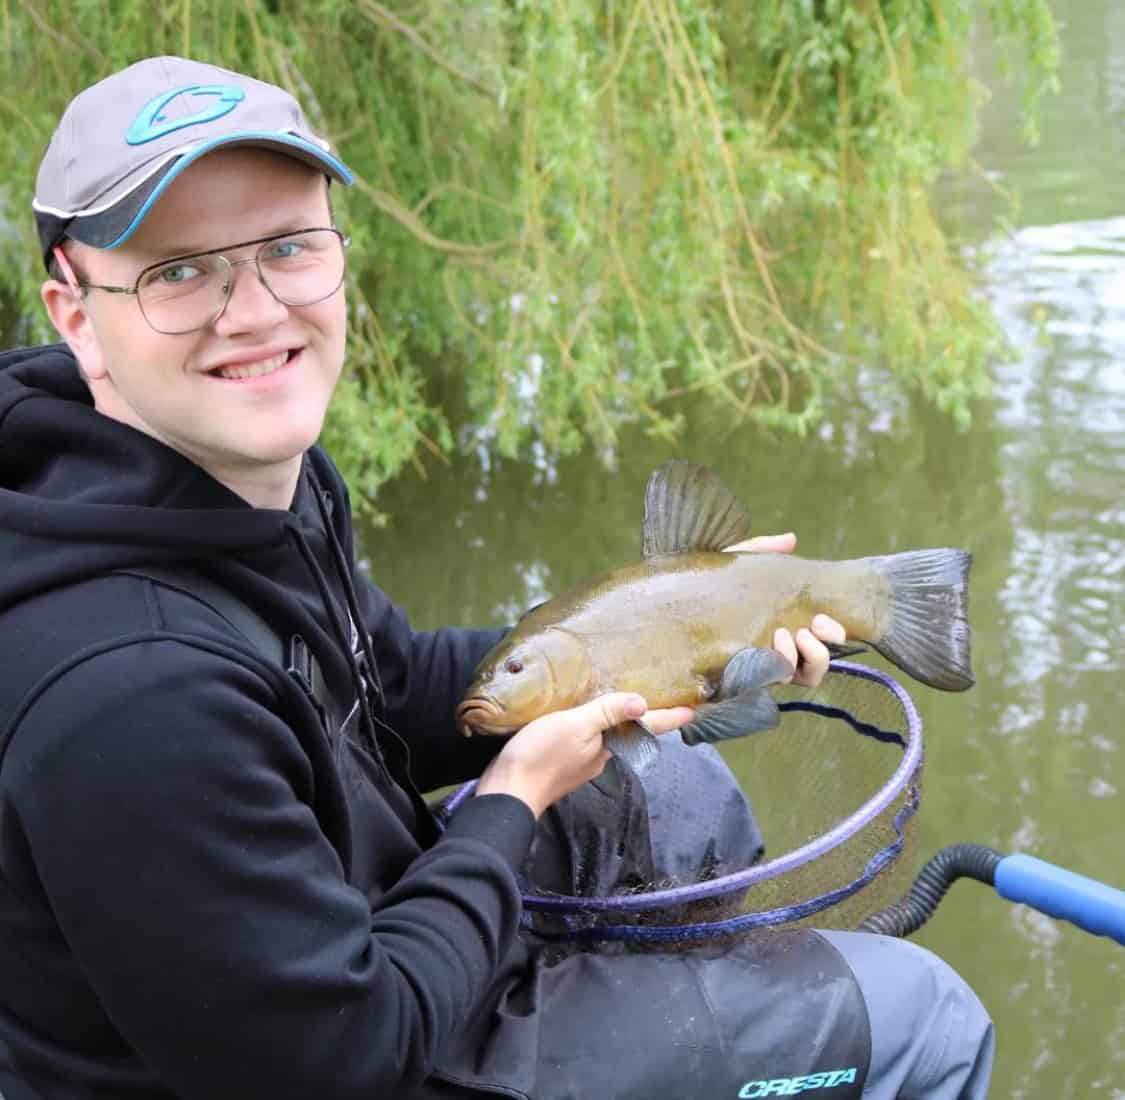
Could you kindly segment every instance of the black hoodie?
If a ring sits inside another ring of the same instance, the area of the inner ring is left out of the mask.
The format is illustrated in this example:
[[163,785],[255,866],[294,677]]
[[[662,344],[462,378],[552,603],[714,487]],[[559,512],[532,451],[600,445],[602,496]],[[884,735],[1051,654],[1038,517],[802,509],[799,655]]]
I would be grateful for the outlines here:
[[[496,632],[412,632],[403,613],[355,570],[346,489],[327,457],[315,448],[306,456],[296,500],[289,512],[253,508],[176,451],[95,411],[69,350],[57,345],[0,356],[0,1093],[8,1100],[41,1097],[371,1098],[410,1095],[464,1037],[463,1021],[479,1014],[508,968],[520,968],[518,867],[527,855],[535,822],[523,802],[499,795],[468,799],[437,840],[417,792],[476,775],[494,745],[464,741],[451,727],[454,704]],[[356,700],[358,721],[330,737],[297,682],[216,612],[187,593],[120,570],[188,561],[252,605],[283,637],[297,633],[308,643],[336,696]],[[360,689],[364,648],[380,672],[382,697]]]

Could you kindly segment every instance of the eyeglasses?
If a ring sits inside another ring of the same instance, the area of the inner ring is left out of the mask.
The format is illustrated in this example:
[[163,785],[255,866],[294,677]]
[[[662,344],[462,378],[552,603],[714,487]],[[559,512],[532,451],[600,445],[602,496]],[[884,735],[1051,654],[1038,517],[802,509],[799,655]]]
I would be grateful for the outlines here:
[[[172,258],[144,268],[131,288],[79,282],[60,247],[53,250],[72,290],[94,290],[134,296],[147,323],[159,334],[178,335],[196,331],[216,322],[229,304],[234,282],[234,267],[254,262],[260,281],[277,301],[288,306],[306,306],[325,300],[337,292],[343,283],[345,270],[345,249],[351,240],[333,228],[311,228],[249,241],[217,250]],[[254,256],[232,261],[222,253],[258,244]]]

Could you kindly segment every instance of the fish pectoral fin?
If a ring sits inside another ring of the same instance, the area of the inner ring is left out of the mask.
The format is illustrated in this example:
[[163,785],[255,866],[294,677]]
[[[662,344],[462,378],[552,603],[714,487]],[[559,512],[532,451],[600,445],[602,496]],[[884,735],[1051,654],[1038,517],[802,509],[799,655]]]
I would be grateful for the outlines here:
[[794,669],[788,660],[773,648],[749,647],[735,653],[724,669],[716,699],[722,701],[759,690],[771,684],[785,681],[793,675]]
[[753,692],[719,703],[699,705],[696,709],[696,717],[681,729],[682,740],[689,745],[722,741],[741,737],[760,730],[775,728],[779,723],[779,711],[776,703],[765,688],[760,688]]
[[750,519],[746,508],[708,467],[680,460],[673,460],[658,467],[650,476],[646,486],[642,530],[642,556],[648,557],[697,551],[719,551],[747,538],[750,532]]
[[767,689],[769,685],[786,680],[793,674],[793,666],[775,650],[763,648],[747,648],[736,653],[724,670],[716,702],[698,705],[694,720],[680,730],[685,744],[711,743],[741,737],[760,730],[775,728],[781,719],[777,705]]
[[627,766],[640,775],[651,767],[659,753],[659,747],[657,739],[646,725],[637,721],[627,721],[609,729],[603,734],[605,747],[611,751],[618,762]]

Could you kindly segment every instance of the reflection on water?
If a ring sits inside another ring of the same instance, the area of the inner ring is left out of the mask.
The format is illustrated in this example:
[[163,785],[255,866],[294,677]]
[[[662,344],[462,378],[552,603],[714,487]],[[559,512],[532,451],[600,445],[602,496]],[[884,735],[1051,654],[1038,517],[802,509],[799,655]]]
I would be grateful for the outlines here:
[[990,294],[1009,338],[1021,350],[1018,361],[999,367],[996,380],[1003,397],[996,420],[1013,434],[1004,447],[1004,487],[1007,511],[1017,530],[1012,576],[1000,596],[1025,653],[1021,679],[1030,688],[1060,665],[1074,675],[1119,666],[1125,635],[1125,498],[1125,219],[1026,228],[996,247],[989,269]]
[[[987,293],[1017,354],[997,368],[994,420],[1004,512],[1010,525],[1010,554],[995,593],[1001,631],[989,640],[1003,649],[1002,684],[982,689],[992,696],[980,773],[970,778],[971,801],[941,796],[943,814],[967,813],[975,834],[1004,850],[1027,850],[1125,889],[1125,858],[1119,839],[1125,790],[1125,747],[1121,738],[1125,629],[1125,232],[1121,137],[1125,111],[1125,14],[1117,4],[1065,2],[1066,90],[1050,108],[1041,148],[1016,152],[1009,146],[1014,120],[1011,106],[998,102],[986,123],[979,155],[1005,185],[1020,190],[1026,225],[986,248]],[[1120,948],[1028,911],[969,894],[964,886],[920,937],[970,976],[996,1018],[1001,1046],[994,1096],[1125,1097],[1125,965]],[[951,215],[956,222],[989,205],[971,185],[951,197]],[[931,797],[928,829],[939,830]],[[930,722],[931,742],[947,733]],[[1097,122],[1075,125],[1093,109]]]

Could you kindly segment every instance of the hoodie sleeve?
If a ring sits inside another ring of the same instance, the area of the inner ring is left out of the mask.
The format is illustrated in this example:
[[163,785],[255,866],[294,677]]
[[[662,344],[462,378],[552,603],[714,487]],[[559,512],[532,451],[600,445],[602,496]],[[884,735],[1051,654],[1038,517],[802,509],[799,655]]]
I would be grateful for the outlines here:
[[46,899],[99,1001],[120,1032],[176,1095],[214,1100],[298,1100],[327,1095],[342,1100],[402,1095],[432,1071],[449,1036],[480,1006],[516,939],[520,904],[514,869],[527,853],[534,822],[524,804],[502,795],[469,800],[434,847],[421,854],[387,811],[386,858],[385,891],[368,896],[348,885],[342,858],[319,820],[323,806],[334,801],[331,749],[320,734],[308,745],[278,715],[277,685],[213,651],[176,641],[150,640],[103,653],[74,666],[41,695],[24,716],[6,762],[5,783]]

